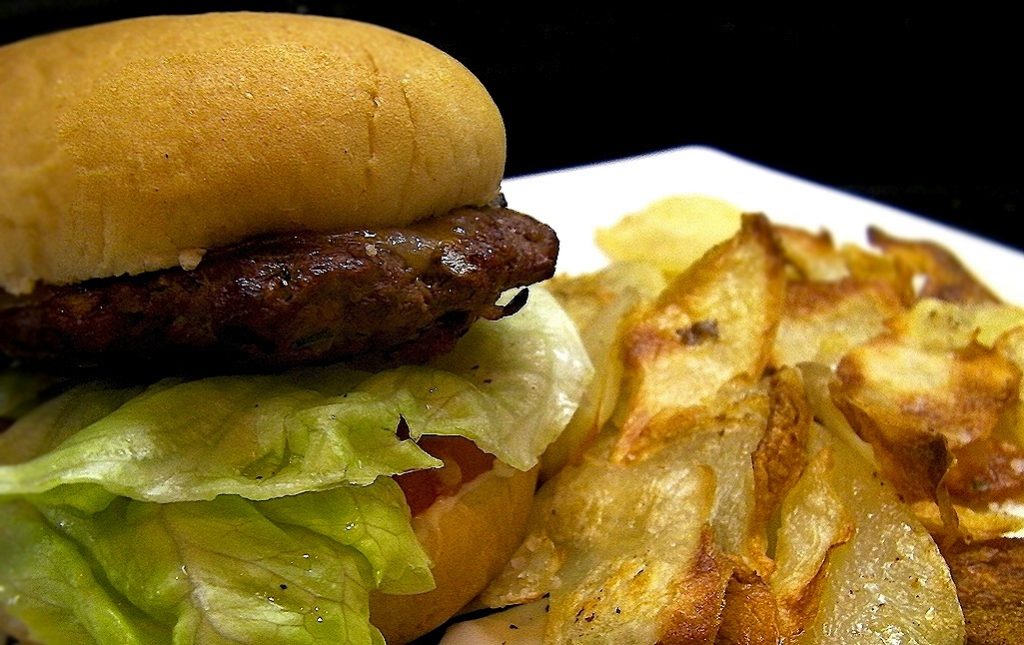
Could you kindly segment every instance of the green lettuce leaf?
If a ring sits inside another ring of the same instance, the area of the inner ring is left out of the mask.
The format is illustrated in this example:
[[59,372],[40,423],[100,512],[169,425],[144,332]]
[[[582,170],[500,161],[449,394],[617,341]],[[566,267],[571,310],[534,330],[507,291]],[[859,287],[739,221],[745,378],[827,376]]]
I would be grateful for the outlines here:
[[106,641],[133,645],[139,643],[170,642],[170,631],[161,628],[131,605],[122,601],[95,571],[92,562],[80,552],[76,544],[63,535],[30,504],[19,499],[0,502],[0,606],[29,627],[32,640],[44,643],[96,643],[95,634],[112,636]]
[[0,604],[33,628],[35,637],[58,643],[382,643],[380,635],[369,623],[369,589],[409,593],[422,592],[433,587],[428,561],[411,530],[401,491],[392,479],[384,478],[367,487],[348,487],[256,503],[236,496],[222,496],[212,501],[157,504],[119,498],[98,514],[86,514],[67,507],[34,507],[23,501],[0,502],[0,542],[16,550],[0,558]]
[[593,374],[593,368],[574,324],[548,292],[542,289],[532,289],[530,295],[530,304],[516,315],[494,323],[474,326],[460,342],[457,350],[436,360],[428,367],[408,366],[377,374],[360,385],[358,390],[396,401],[406,419],[411,436],[432,435],[464,436],[516,469],[527,470],[536,465],[547,446],[557,438],[574,414],[585,388]]
[[[413,441],[399,439],[394,433],[401,413],[387,402],[356,393],[327,396],[277,375],[218,377],[182,382],[164,380],[138,393],[90,384],[74,389],[20,418],[0,439],[0,453],[11,443],[13,452],[23,452],[27,442],[51,449],[26,462],[0,467],[0,495],[42,493],[66,484],[95,483],[115,494],[146,501],[165,502],[208,500],[222,494],[234,494],[257,500],[327,489],[348,483],[368,484],[378,476],[437,466],[439,462],[419,449]],[[107,413],[96,419],[82,410]]]

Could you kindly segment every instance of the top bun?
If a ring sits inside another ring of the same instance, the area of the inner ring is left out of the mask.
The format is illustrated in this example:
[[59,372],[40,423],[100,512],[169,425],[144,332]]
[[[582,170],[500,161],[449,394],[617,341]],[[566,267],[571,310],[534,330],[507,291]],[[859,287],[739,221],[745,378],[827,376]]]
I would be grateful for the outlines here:
[[94,278],[194,264],[204,251],[264,232],[403,225],[462,205],[485,204],[497,195],[505,161],[505,134],[499,111],[479,81],[457,61],[422,41],[379,27],[335,18],[278,14],[230,13],[126,20],[34,38],[0,48],[0,249],[0,288],[15,294],[30,292],[36,282],[63,284]]

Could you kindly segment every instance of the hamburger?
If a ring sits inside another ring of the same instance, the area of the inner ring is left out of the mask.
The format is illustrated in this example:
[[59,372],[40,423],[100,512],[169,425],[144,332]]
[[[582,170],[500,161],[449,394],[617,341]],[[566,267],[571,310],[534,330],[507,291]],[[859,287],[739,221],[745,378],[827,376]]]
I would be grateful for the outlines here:
[[406,642],[442,623],[475,595],[517,547],[533,492],[537,460],[574,412],[591,368],[572,323],[549,295],[531,285],[553,274],[558,240],[548,227],[506,207],[500,194],[506,142],[500,113],[479,81],[454,59],[421,41],[378,27],[339,19],[275,14],[234,13],[135,19],[42,36],[0,48],[0,290],[0,574],[0,626],[21,639],[46,643],[133,642]]

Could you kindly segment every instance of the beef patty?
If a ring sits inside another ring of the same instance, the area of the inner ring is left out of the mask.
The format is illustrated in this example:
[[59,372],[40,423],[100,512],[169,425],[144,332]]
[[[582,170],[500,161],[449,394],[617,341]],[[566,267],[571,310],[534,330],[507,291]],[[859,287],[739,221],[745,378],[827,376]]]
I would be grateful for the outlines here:
[[9,298],[0,308],[0,352],[14,359],[54,366],[141,366],[158,360],[162,368],[207,369],[211,366],[257,369],[339,361],[370,367],[421,361],[449,349],[478,317],[497,318],[521,306],[525,292],[503,308],[494,304],[502,292],[551,277],[559,245],[552,229],[525,215],[501,207],[463,208],[403,228],[264,236],[208,253],[194,270],[170,269],[134,276],[99,279],[68,286],[41,286],[28,296]]

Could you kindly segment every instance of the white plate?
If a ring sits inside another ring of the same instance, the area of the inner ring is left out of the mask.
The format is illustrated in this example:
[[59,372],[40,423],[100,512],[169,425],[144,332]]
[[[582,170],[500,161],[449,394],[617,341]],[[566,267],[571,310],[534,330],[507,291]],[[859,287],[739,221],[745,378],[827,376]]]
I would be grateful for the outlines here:
[[595,229],[613,224],[624,215],[641,209],[657,199],[673,195],[698,193],[725,199],[745,210],[764,212],[774,221],[801,226],[812,230],[829,229],[837,241],[866,243],[866,228],[874,224],[891,234],[907,238],[933,240],[952,250],[980,278],[1007,301],[1024,304],[1024,255],[994,243],[905,212],[775,171],[707,147],[684,147],[655,154],[505,180],[503,190],[511,207],[530,214],[554,227],[563,243],[558,267],[560,272],[577,273],[599,268],[607,261],[593,243]]

